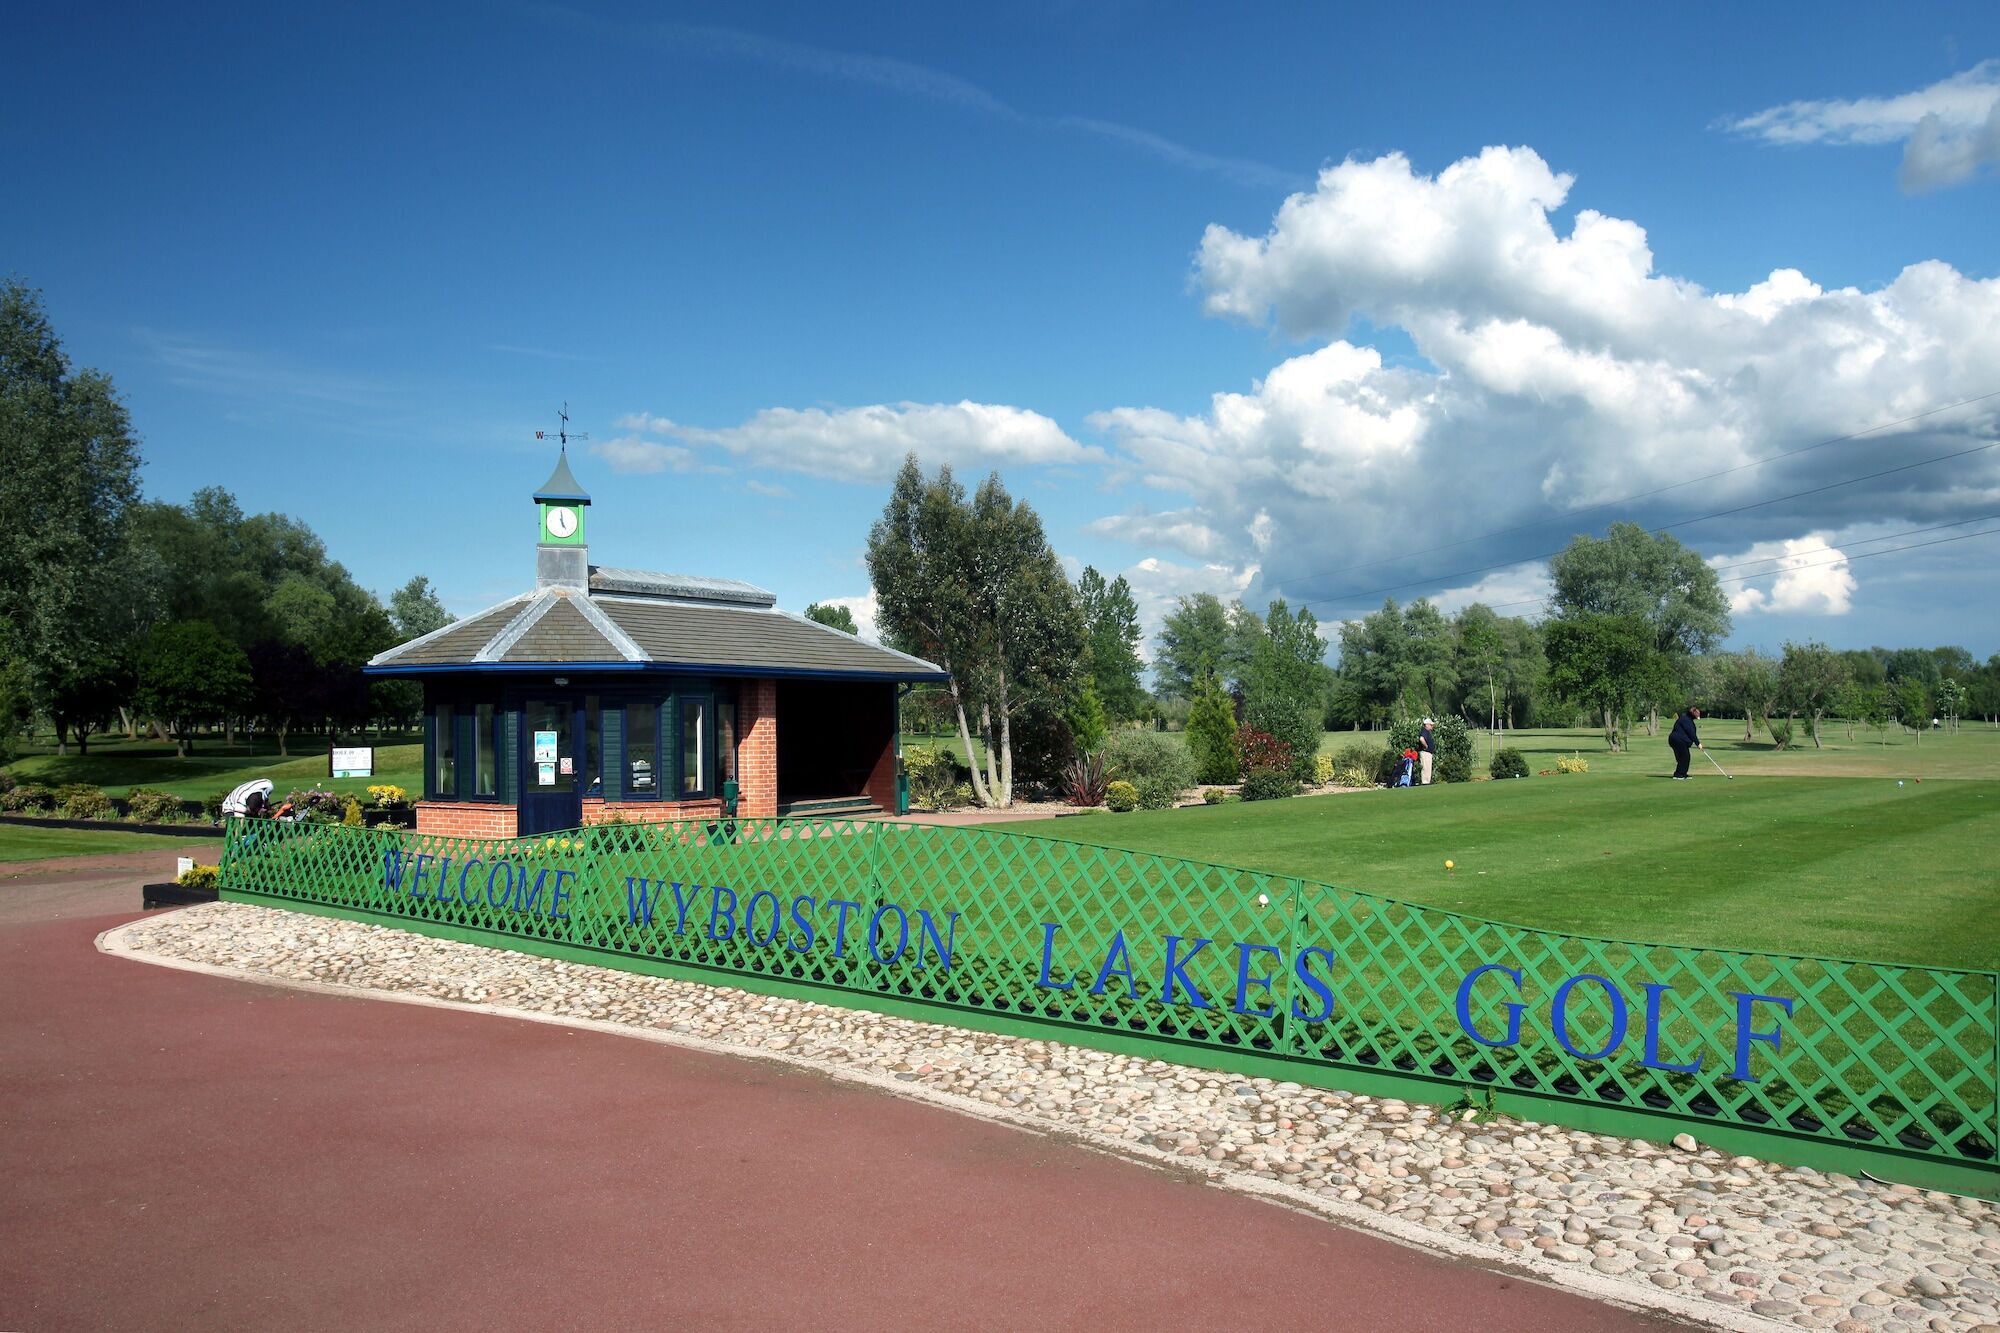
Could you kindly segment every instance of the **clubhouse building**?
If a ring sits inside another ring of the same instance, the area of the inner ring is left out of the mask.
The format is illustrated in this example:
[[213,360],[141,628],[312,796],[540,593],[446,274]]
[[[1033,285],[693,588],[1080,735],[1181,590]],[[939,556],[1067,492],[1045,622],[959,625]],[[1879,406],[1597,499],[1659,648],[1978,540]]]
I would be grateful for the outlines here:
[[424,687],[425,789],[417,806],[417,830],[451,836],[511,837],[618,819],[650,822],[721,814],[730,800],[741,817],[883,813],[897,810],[899,698],[912,683],[946,680],[939,667],[776,608],[774,594],[743,582],[591,565],[584,523],[591,502],[562,454],[549,479],[533,496],[541,519],[534,589],[377,655],[365,669],[368,676],[416,679]]

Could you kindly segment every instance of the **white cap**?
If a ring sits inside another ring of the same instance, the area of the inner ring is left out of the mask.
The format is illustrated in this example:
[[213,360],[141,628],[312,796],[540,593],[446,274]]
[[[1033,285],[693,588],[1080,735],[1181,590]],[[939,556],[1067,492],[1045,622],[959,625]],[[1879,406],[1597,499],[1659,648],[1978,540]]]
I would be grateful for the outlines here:
[[1430,727],[1435,725],[1432,718],[1426,717],[1422,721],[1422,725],[1426,727]]

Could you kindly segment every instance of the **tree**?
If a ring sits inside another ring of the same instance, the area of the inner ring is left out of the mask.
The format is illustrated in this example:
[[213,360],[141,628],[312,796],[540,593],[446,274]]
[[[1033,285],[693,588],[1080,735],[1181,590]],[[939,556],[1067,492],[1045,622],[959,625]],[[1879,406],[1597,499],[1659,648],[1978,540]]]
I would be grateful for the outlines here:
[[1550,562],[1554,606],[1559,616],[1589,613],[1636,617],[1646,625],[1661,662],[1649,675],[1646,703],[1652,705],[1650,725],[1656,726],[1658,699],[1682,685],[1684,664],[1690,657],[1711,651],[1728,634],[1731,622],[1727,603],[1714,570],[1696,553],[1666,533],[1651,534],[1635,523],[1613,523],[1602,540],[1580,535]]
[[1967,690],[1955,676],[1946,676],[1939,683],[1935,691],[1936,704],[1942,709],[1947,731],[1956,733],[1958,718],[1967,697]]
[[116,647],[100,647],[74,668],[50,673],[45,679],[41,703],[54,728],[58,742],[58,754],[65,753],[67,739],[74,739],[80,754],[88,754],[88,737],[92,731],[106,729],[122,704],[130,699],[135,681],[134,670],[124,644]]
[[858,634],[858,628],[850,608],[832,603],[815,602],[807,606],[804,614],[807,619],[852,635]]
[[1777,693],[1777,670],[1775,665],[1753,648],[1741,652],[1717,655],[1712,684],[1717,702],[1743,713],[1745,728],[1745,742],[1754,741],[1756,720],[1760,717],[1767,719],[1770,706]]
[[1650,627],[1637,615],[1581,613],[1550,621],[1546,627],[1546,649],[1549,662],[1548,683],[1564,698],[1602,717],[1608,749],[1619,750],[1619,723],[1627,716],[1634,699],[1656,687],[1662,666]]
[[1229,652],[1230,616],[1220,600],[1212,594],[1201,593],[1179,598],[1174,609],[1167,614],[1158,637],[1159,653],[1155,664],[1156,682],[1163,695],[1191,698],[1195,682],[1205,675],[1224,679]]
[[1912,675],[1891,682],[1891,698],[1897,716],[1903,724],[1915,731],[1920,746],[1922,735],[1932,715],[1932,696],[1929,686],[1918,676]]
[[138,697],[141,708],[167,721],[181,758],[189,754],[194,726],[229,714],[246,703],[250,693],[250,670],[245,654],[206,621],[188,621],[159,626],[147,639],[138,661]]
[[[983,804],[1005,807],[1012,803],[1014,768],[1013,737],[1017,717],[1060,715],[1078,675],[1085,642],[1080,606],[1032,508],[1009,497],[996,472],[982,483],[969,502],[947,465],[927,480],[912,453],[899,472],[883,515],[871,529],[866,559],[878,600],[880,622],[893,644],[936,662],[952,675],[948,687],[975,793]],[[972,724],[975,717],[986,747],[984,773],[973,763]]]
[[1340,631],[1339,676],[1362,707],[1354,709],[1358,726],[1364,709],[1371,724],[1391,718],[1404,692],[1410,650],[1403,612],[1391,598],[1379,610],[1364,617],[1358,622],[1343,622]]
[[1271,734],[1290,748],[1294,776],[1310,780],[1319,748],[1322,711],[1317,705],[1329,674],[1323,660],[1325,645],[1318,635],[1316,618],[1304,606],[1294,615],[1282,598],[1270,602],[1261,633],[1254,641],[1253,658],[1243,681],[1245,726]]
[[1445,706],[1456,686],[1457,676],[1453,664],[1454,643],[1449,624],[1428,598],[1412,602],[1404,611],[1404,629],[1408,651],[1404,663],[1402,690],[1403,710],[1406,715],[1414,713],[1437,714],[1448,711]]
[[1461,609],[1453,624],[1454,652],[1454,672],[1461,680],[1483,683],[1489,727],[1489,752],[1493,747],[1492,733],[1497,729],[1499,709],[1496,677],[1505,656],[1500,617],[1490,608],[1481,603],[1473,603]]
[[1103,746],[1109,731],[1109,727],[1106,711],[1091,681],[1086,678],[1072,695],[1064,716],[1074,750],[1081,754],[1094,753]]
[[392,594],[389,606],[390,621],[401,640],[408,641],[443,628],[454,622],[454,618],[447,612],[426,576],[418,575]]
[[1205,783],[1226,783],[1235,781],[1238,775],[1237,726],[1232,703],[1214,675],[1204,675],[1196,681],[1186,728],[1186,742],[1196,768],[1198,780]]
[[1839,655],[1820,642],[1801,644],[1785,642],[1778,674],[1778,695],[1788,709],[1806,714],[1815,748],[1822,748],[1819,730],[1821,720],[1846,683],[1846,667]]
[[1148,700],[1142,681],[1143,667],[1138,649],[1142,637],[1136,603],[1126,578],[1121,575],[1107,583],[1095,568],[1086,566],[1079,577],[1077,589],[1088,642],[1090,668],[1095,690],[1109,716],[1124,723],[1144,716]]
[[[16,281],[0,282],[0,513],[8,516],[0,525],[0,659],[15,663],[29,695],[43,711],[81,721],[80,706],[95,719],[108,672],[127,647],[146,590],[125,558],[131,511],[138,497],[139,450],[110,378],[92,369],[73,372],[36,293]],[[59,750],[71,727],[59,731]]]

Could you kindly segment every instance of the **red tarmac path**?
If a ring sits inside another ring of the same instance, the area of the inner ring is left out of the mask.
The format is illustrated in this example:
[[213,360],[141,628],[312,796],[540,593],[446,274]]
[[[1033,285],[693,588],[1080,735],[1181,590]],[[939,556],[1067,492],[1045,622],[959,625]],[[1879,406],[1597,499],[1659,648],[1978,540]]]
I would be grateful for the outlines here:
[[97,953],[94,936],[139,914],[137,885],[171,862],[171,853],[0,868],[0,1329],[1035,1328],[1206,1326],[1479,1331],[1658,1328],[1670,1325],[1512,1276],[1424,1253],[1150,1167],[788,1068],[544,1024],[296,991],[150,966]]

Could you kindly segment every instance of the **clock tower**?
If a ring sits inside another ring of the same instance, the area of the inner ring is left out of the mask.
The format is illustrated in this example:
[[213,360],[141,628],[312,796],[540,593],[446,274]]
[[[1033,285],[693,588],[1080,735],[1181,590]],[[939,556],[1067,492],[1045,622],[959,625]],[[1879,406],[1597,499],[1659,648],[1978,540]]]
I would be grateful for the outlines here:
[[567,462],[565,446],[549,479],[532,496],[538,507],[537,587],[588,588],[588,570],[585,519],[591,499],[574,477]]

